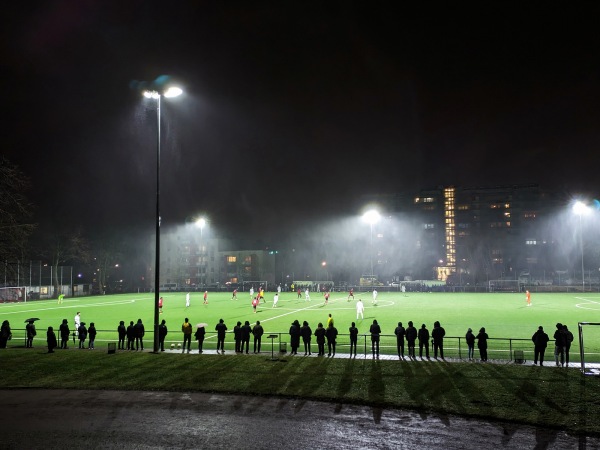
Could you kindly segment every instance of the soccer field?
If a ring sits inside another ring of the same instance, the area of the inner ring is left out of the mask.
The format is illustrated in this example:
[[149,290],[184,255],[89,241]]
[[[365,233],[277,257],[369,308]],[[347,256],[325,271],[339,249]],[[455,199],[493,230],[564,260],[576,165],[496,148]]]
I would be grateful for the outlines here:
[[[552,339],[557,321],[567,325],[575,337],[571,350],[571,362],[579,361],[578,322],[600,322],[600,294],[532,294],[532,307],[527,307],[523,293],[464,294],[447,293],[380,293],[374,306],[370,292],[355,293],[355,299],[361,298],[365,306],[364,320],[356,320],[356,300],[347,301],[347,293],[332,293],[327,306],[321,293],[311,293],[311,302],[297,297],[297,293],[282,293],[277,308],[272,307],[273,293],[265,293],[266,303],[261,303],[256,314],[253,310],[248,292],[238,293],[238,300],[231,300],[231,293],[209,293],[209,305],[203,305],[202,292],[191,293],[191,306],[185,308],[185,293],[163,293],[164,307],[160,319],[165,319],[169,331],[167,343],[177,343],[182,341],[181,325],[187,316],[192,324],[208,323],[205,349],[214,349],[216,338],[214,328],[219,319],[223,318],[230,332],[238,321],[249,321],[252,326],[259,319],[265,330],[265,334],[281,333],[281,342],[289,342],[288,330],[293,320],[308,321],[314,332],[319,322],[326,324],[327,316],[331,313],[339,333],[338,354],[346,351],[348,328],[353,320],[361,334],[367,334],[374,319],[378,321],[384,335],[382,339],[382,353],[396,354],[393,332],[400,320],[406,328],[409,319],[417,329],[424,323],[430,332],[437,319],[446,330],[445,348],[447,357],[466,357],[466,345],[463,338],[469,326],[476,333],[484,326],[490,338],[489,345],[490,358],[510,359],[510,350],[523,349],[529,361],[533,356],[532,335],[541,324],[551,340],[546,353],[546,360],[552,360],[553,343]],[[57,304],[56,300],[4,304],[0,305],[0,321],[9,320],[14,335],[8,346],[23,345],[25,319],[37,317],[36,327],[38,332],[34,345],[39,347],[45,345],[45,332],[50,325],[57,331],[62,319],[67,319],[72,330],[76,312],[81,311],[81,320],[87,324],[94,322],[98,332],[96,347],[103,348],[107,342],[117,342],[116,329],[121,319],[126,325],[141,318],[146,327],[145,348],[152,349],[154,298],[152,293],[66,298],[62,304]],[[600,327],[590,326],[584,328],[586,360],[590,362],[600,362]],[[359,338],[359,352],[370,349],[370,339]],[[226,338],[226,350],[233,350],[233,335]],[[263,337],[263,351],[270,349],[270,342]],[[314,351],[317,346],[313,338]]]

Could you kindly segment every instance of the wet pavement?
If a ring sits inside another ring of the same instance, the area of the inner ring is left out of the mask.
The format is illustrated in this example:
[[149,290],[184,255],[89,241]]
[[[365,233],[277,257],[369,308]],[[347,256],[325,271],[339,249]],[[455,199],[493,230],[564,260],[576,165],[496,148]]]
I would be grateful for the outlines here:
[[0,433],[0,449],[42,448],[182,448],[215,449],[228,448],[271,449],[285,447],[308,449],[486,449],[492,448],[523,449],[575,449],[600,448],[600,438],[571,436],[563,431],[434,414],[420,414],[416,412],[291,399],[197,393],[76,390],[15,389],[0,391],[0,406],[2,413]]

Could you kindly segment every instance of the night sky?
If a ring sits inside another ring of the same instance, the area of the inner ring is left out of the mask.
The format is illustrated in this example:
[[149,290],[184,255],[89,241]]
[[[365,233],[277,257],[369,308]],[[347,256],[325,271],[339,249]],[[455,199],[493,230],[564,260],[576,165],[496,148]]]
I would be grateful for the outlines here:
[[582,193],[597,198],[600,185],[597,175],[600,143],[600,35],[597,24],[600,8],[590,3],[578,10],[562,5],[501,3],[438,7],[432,2],[420,10],[399,6],[397,2],[275,2],[58,1],[14,2],[3,6],[0,39],[3,71],[2,151],[32,179],[31,200],[37,204],[36,219],[42,228],[60,224],[93,231],[137,227],[153,232],[155,210],[156,118],[152,103],[130,88],[132,80],[152,80],[166,73],[186,91],[184,96],[163,102],[163,131],[161,195],[163,225],[179,224],[202,212],[208,215],[212,226],[222,234],[272,242],[318,221],[360,213],[360,195],[397,192],[412,196],[420,189],[452,184],[466,187],[532,183],[570,195]]

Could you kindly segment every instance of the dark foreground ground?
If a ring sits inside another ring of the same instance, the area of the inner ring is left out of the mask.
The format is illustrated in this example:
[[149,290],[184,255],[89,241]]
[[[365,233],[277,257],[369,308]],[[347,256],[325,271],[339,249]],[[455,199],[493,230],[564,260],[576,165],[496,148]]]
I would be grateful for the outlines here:
[[1,424],[0,429],[0,449],[48,448],[135,448],[264,449],[292,448],[311,449],[471,449],[509,448],[520,449],[575,449],[600,448],[600,438],[571,436],[565,432],[532,427],[465,419],[459,417],[421,414],[410,412],[278,398],[217,395],[193,393],[118,391],[14,389],[0,391]]

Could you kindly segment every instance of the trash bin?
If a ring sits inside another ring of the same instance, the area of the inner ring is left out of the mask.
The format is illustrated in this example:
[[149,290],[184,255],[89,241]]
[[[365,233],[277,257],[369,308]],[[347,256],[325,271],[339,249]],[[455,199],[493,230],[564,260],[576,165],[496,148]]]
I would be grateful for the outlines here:
[[286,353],[287,351],[287,343],[285,342],[281,342],[280,345],[280,353]]
[[116,343],[112,342],[114,343],[108,343],[108,354],[112,354],[116,353]]

